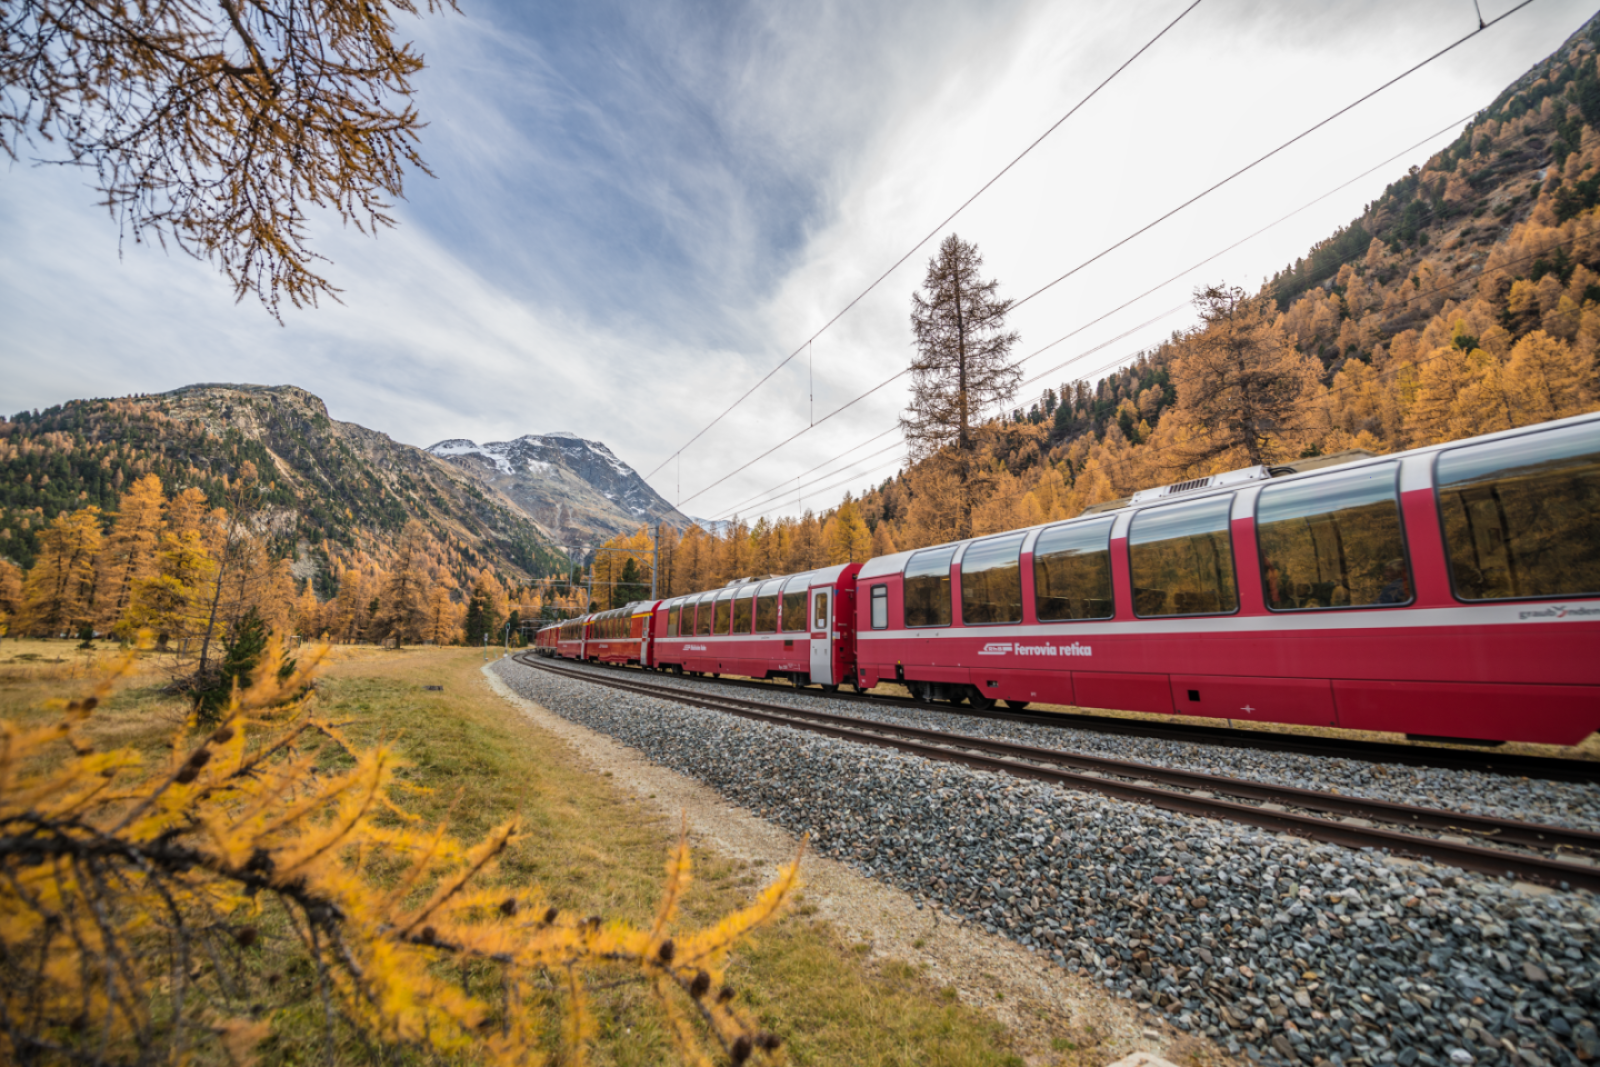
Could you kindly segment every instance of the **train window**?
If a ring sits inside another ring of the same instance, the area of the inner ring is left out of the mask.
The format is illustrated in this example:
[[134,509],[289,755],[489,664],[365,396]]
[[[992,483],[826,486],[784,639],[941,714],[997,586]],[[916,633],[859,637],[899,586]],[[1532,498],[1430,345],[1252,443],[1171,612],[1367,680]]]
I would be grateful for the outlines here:
[[731,597],[725,594],[719,596],[715,603],[715,614],[714,633],[718,635],[727,635],[730,631],[731,605]]
[[1109,542],[1113,518],[1052,528],[1041,533],[1034,547],[1033,558],[1036,615],[1042,621],[1057,621],[1112,618],[1114,613]]
[[732,631],[737,634],[747,634],[751,632],[752,626],[752,611],[753,597],[748,593],[753,593],[753,588],[748,591],[741,591],[741,595],[737,596],[733,603],[733,612]]
[[1128,541],[1136,615],[1144,617],[1231,613],[1237,609],[1237,589],[1229,529],[1229,514],[1233,499],[1229,496],[1155,508],[1139,512],[1133,518]]
[[1600,493],[1600,424],[1590,423],[1444,451],[1439,458],[1435,478],[1456,598],[1467,601],[1533,597],[1563,597],[1600,594]]
[[952,603],[950,583],[950,568],[956,549],[952,546],[917,553],[910,558],[904,572],[904,611],[906,627],[945,626],[952,622]]
[[681,614],[681,605],[677,604],[673,604],[670,608],[668,614],[667,637],[675,637],[679,636],[679,629]]
[[709,636],[712,631],[712,623],[713,607],[709,595],[700,597],[697,601],[697,616],[695,630],[695,636]]
[[828,607],[829,603],[829,596],[827,592],[816,592],[813,600],[812,625],[813,629],[826,630],[829,623]]
[[888,625],[888,593],[887,586],[881,584],[870,587],[870,624],[872,629],[886,629]]
[[782,597],[781,627],[783,632],[803,632],[807,630],[807,595],[806,580],[802,578],[796,581],[792,580],[789,584],[794,588],[786,588]]
[[973,543],[967,547],[960,565],[962,580],[962,611],[964,624],[1016,623],[1022,621],[1022,601],[1020,567],[1020,554],[1024,534],[1016,534]]
[[755,604],[755,633],[777,633],[779,593],[781,589],[781,582],[768,582],[759,589]]
[[1266,604],[1272,610],[1304,610],[1405,604],[1413,598],[1401,523],[1397,483],[1399,464],[1390,463],[1263,489],[1257,506],[1256,523]]

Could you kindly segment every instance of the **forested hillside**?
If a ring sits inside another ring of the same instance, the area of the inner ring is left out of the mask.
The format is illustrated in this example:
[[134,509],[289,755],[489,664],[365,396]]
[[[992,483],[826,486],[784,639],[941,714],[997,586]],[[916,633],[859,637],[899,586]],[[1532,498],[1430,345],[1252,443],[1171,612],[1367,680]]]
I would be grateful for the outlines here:
[[336,568],[360,555],[388,559],[406,522],[417,518],[448,551],[459,580],[487,566],[513,576],[563,573],[567,563],[529,519],[469,477],[417,449],[353,424],[332,420],[320,398],[295,387],[193,386],[167,394],[108,400],[81,400],[0,422],[0,555],[25,568],[35,562],[38,530],[60,512],[90,505],[115,513],[120,496],[138,477],[155,473],[169,490],[197,489],[209,507],[219,506],[242,464],[251,461],[262,474],[255,523],[275,555],[295,557],[298,573],[316,577],[320,592],[331,596]]
[[[1227,439],[1227,396],[1217,396],[1214,348],[1225,337],[1244,337],[1294,397],[1254,446],[1269,462],[1324,455],[1355,448],[1382,453],[1563,417],[1600,406],[1597,355],[1600,350],[1600,115],[1600,21],[1591,20],[1557,52],[1510,86],[1445,149],[1395,181],[1351,223],[1275,274],[1231,312],[1156,347],[1098,381],[1069,380],[978,428],[972,533],[981,534],[1074,516],[1091,506],[1146,488],[1249,465],[1249,450]],[[732,526],[717,538],[694,529],[663,552],[663,591],[685,592],[753,573],[779,573],[948,541],[958,536],[956,466],[936,455],[823,515]]]

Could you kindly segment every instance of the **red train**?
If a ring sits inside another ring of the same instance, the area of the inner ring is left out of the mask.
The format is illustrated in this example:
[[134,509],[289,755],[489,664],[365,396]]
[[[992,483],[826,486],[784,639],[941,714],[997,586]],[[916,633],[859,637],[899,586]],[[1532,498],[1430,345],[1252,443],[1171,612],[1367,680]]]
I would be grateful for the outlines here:
[[1042,703],[1406,733],[1415,737],[1578,744],[1600,727],[1600,418],[1599,413],[1399,454],[1252,468],[1149,490],[1061,522],[784,577],[744,580],[701,594],[637,603],[542,630],[536,643],[544,654],[697,674],[781,677],[830,689],[897,681],[923,699],[1017,708]]

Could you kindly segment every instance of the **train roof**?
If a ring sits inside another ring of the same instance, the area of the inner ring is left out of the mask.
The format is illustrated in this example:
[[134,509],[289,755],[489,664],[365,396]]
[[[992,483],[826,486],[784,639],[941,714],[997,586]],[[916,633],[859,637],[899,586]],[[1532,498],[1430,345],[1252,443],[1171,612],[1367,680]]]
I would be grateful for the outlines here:
[[1464,439],[1438,443],[1399,452],[1380,454],[1363,449],[1351,449],[1318,457],[1309,457],[1282,464],[1247,468],[1142,490],[1128,497],[1091,506],[1077,516],[1013,530],[997,531],[975,537],[899,552],[868,561],[857,576],[860,580],[902,573],[913,554],[946,549],[958,549],[967,544],[992,538],[1072,524],[1086,519],[1180,500],[1187,501],[1230,493],[1249,483],[1320,476],[1341,469],[1400,462],[1461,447],[1512,439],[1534,432],[1588,423],[1600,423],[1599,411]]

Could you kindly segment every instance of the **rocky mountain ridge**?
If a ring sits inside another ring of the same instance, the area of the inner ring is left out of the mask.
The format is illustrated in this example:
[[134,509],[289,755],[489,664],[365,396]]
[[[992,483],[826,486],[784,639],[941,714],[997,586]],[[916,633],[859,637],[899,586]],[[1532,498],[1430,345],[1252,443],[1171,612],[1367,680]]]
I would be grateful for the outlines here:
[[570,432],[560,431],[483,444],[464,438],[447,439],[429,446],[425,452],[466,472],[511,501],[570,553],[581,553],[612,536],[634,532],[641,526],[664,522],[683,530],[691,523],[602,442],[586,439]]

